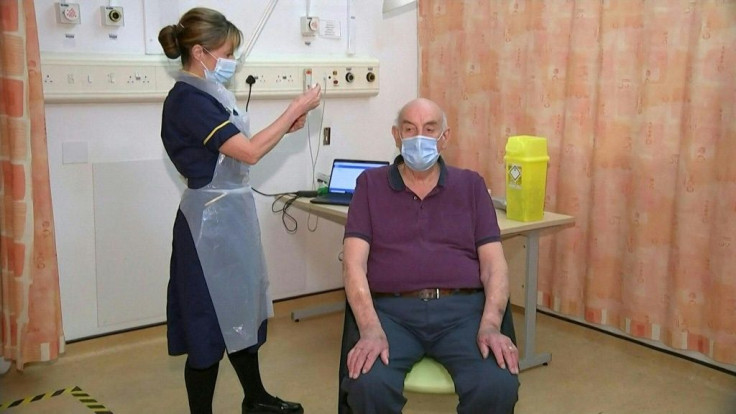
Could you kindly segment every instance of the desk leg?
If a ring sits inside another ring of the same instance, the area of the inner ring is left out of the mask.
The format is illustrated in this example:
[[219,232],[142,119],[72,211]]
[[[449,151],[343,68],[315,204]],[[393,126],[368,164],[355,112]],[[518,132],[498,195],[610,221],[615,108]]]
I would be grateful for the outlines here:
[[531,231],[526,234],[527,244],[525,285],[525,300],[524,319],[525,323],[524,340],[524,355],[519,362],[520,370],[523,370],[541,365],[546,365],[551,359],[551,353],[536,354],[535,343],[536,326],[538,261],[539,251],[539,231]]

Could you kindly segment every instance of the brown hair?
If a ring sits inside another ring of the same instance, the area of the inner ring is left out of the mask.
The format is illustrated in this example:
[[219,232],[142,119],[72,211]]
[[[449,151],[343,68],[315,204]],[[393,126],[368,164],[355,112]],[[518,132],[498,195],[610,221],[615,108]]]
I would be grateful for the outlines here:
[[242,34],[239,29],[222,14],[218,11],[207,8],[193,8],[185,13],[181,18],[178,24],[166,26],[160,30],[158,38],[166,56],[171,59],[175,59],[181,56],[182,65],[187,66],[191,57],[191,49],[198,44],[208,50],[213,50],[220,47],[229,40],[232,42],[235,51],[242,41]]

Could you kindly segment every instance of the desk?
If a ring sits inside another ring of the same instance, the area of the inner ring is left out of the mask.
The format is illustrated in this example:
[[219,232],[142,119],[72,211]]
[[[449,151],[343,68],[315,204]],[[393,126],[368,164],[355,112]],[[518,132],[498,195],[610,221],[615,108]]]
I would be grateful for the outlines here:
[[[541,230],[574,223],[574,217],[557,213],[545,212],[542,220],[531,222],[521,222],[508,219],[505,211],[495,210],[502,238],[520,235],[526,237],[527,241],[524,310],[524,326],[523,355],[519,362],[521,370],[549,363],[551,357],[550,353],[536,353],[535,344],[537,299],[537,290],[539,235]],[[310,203],[309,199],[299,198],[293,202],[293,206],[328,220],[344,225],[347,218],[348,207],[317,204]],[[292,319],[297,320],[315,314],[333,310],[337,311],[343,308],[345,304],[339,304],[338,307],[329,306],[316,311],[305,310],[300,317],[297,312],[292,313]]]

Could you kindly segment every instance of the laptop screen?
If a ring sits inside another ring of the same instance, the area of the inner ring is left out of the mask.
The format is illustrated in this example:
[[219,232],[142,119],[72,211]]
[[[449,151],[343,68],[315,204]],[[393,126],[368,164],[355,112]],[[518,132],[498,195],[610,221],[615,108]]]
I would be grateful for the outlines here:
[[328,187],[329,193],[348,193],[352,194],[355,190],[357,177],[365,170],[382,166],[389,164],[385,161],[368,161],[358,160],[334,159]]

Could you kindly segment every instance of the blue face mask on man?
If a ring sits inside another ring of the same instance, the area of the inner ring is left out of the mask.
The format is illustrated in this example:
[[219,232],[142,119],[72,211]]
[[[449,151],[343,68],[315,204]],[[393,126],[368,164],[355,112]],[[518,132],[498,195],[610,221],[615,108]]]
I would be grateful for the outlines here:
[[439,157],[438,143],[439,139],[443,136],[444,132],[437,139],[422,135],[406,138],[401,140],[401,154],[406,165],[411,169],[415,171],[425,171],[431,168],[437,161]]
[[[228,82],[234,75],[237,68],[237,60],[233,59],[217,58],[215,69],[211,71],[200,61],[200,62],[204,68],[205,78],[223,84]],[[205,49],[208,54],[214,58],[215,56]]]

